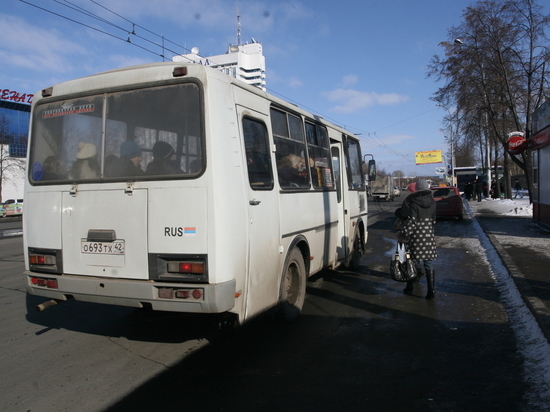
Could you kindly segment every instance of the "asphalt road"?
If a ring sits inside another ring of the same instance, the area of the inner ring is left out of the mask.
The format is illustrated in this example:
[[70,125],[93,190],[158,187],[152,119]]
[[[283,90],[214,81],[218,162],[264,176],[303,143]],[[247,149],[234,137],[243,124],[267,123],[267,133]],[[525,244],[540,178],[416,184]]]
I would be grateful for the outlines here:
[[422,278],[412,297],[402,294],[403,285],[389,279],[388,266],[394,246],[393,212],[402,200],[369,203],[370,217],[368,251],[358,271],[327,271],[308,282],[308,295],[302,316],[292,324],[278,324],[261,317],[234,331],[219,333],[213,318],[67,301],[38,314],[33,308],[46,299],[25,295],[21,273],[23,268],[22,237],[0,238],[0,329],[2,333],[0,367],[4,371],[0,391],[0,410],[13,411],[177,411],[190,409],[236,411],[347,411],[434,411],[541,410],[541,401],[532,380],[537,377],[518,349],[523,345],[512,324],[482,251],[464,245],[475,236],[471,219],[440,221],[436,227],[439,257],[436,263],[437,300],[425,301],[425,282]]

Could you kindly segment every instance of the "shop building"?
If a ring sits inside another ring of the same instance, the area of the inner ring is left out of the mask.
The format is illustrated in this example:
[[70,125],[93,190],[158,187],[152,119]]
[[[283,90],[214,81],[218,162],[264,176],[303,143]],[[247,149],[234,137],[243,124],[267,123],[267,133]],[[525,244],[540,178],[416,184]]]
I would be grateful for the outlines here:
[[1,154],[7,154],[11,157],[15,157],[26,158],[30,114],[32,95],[24,94],[5,89],[0,92],[0,143],[4,149]]
[[550,228],[550,100],[547,100],[535,113],[533,121],[533,137],[529,140],[529,145],[532,150],[533,170],[533,184],[534,188],[533,199],[533,220]]

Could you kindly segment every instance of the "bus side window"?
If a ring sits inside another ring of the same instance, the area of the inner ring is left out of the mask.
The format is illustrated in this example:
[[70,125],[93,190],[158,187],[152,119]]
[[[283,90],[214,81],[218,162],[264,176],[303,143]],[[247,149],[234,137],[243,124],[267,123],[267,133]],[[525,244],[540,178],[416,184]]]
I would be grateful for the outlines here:
[[312,181],[314,188],[319,189],[327,188],[330,189],[334,187],[333,182],[328,143],[328,136],[326,128],[321,126],[306,122],[306,136],[308,144],[309,160],[309,166],[311,170]]
[[349,182],[348,182],[350,190],[364,189],[364,179],[362,171],[361,155],[359,142],[348,138],[346,138],[347,157],[348,163],[347,161],[348,176]]
[[245,145],[247,167],[250,186],[255,190],[269,190],[273,188],[273,180],[270,155],[268,148],[267,132],[265,124],[259,121],[249,118],[243,118],[244,141]]
[[276,157],[279,183],[282,189],[310,188],[309,172],[309,168],[306,165],[307,159],[306,149],[304,139],[303,124],[300,117],[272,108],[270,111],[271,117],[271,122],[276,149]]

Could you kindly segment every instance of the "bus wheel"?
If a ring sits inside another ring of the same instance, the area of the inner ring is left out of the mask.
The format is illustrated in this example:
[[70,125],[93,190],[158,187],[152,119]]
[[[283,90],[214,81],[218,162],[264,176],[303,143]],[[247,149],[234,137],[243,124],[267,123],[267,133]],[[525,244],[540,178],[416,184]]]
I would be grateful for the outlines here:
[[353,249],[352,254],[349,261],[348,267],[351,269],[356,269],[360,266],[360,262],[363,254],[363,249],[361,245],[361,239],[360,235],[356,235],[353,244]]
[[301,311],[304,303],[306,291],[306,271],[303,256],[298,248],[293,248],[287,257],[285,264],[280,286],[279,297],[279,302],[273,317],[277,320],[289,322],[297,318]]

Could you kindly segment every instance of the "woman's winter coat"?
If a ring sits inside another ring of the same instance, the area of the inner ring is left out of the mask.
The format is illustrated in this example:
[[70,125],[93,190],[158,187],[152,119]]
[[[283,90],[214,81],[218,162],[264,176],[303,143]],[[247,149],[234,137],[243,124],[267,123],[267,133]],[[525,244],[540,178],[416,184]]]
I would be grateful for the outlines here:
[[401,208],[396,210],[396,216],[404,222],[401,230],[404,235],[409,238],[409,251],[411,254],[411,258],[418,261],[423,260],[437,260],[437,255],[434,228],[436,220],[436,205],[431,190],[425,190],[410,194],[404,201]]

